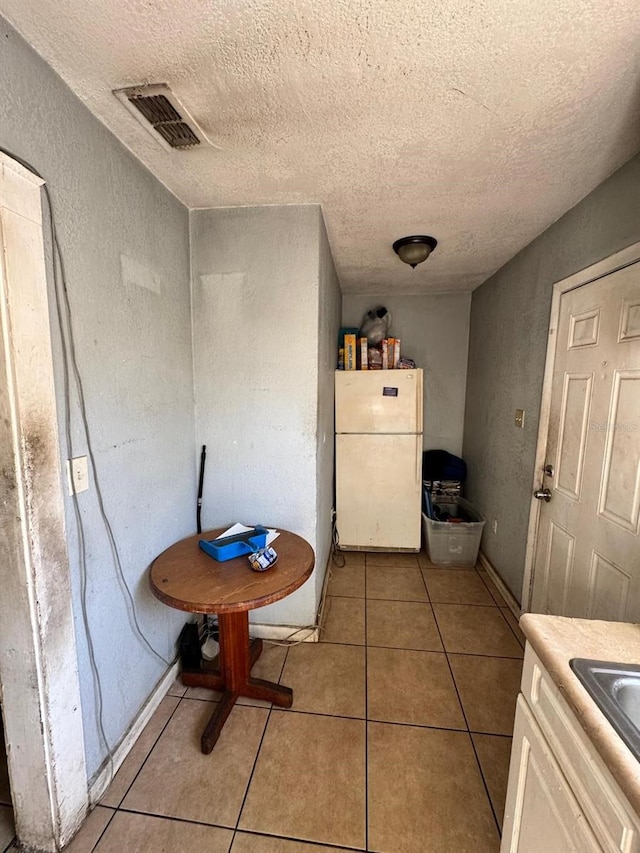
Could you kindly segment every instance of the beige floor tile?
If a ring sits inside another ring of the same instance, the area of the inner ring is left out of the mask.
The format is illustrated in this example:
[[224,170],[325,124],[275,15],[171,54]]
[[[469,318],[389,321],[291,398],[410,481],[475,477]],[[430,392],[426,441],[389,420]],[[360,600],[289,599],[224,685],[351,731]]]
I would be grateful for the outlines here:
[[289,651],[281,682],[294,690],[293,710],[341,716],[365,718],[365,647],[324,643],[313,644],[306,643],[292,647]]
[[327,596],[324,619],[324,625],[320,635],[320,642],[341,643],[361,645],[365,645],[365,601],[360,599],[331,596]]
[[364,564],[356,566],[348,565],[340,568],[335,566],[331,566],[332,575],[327,588],[327,595],[361,598],[365,597],[365,569]]
[[368,716],[372,720],[457,729],[467,729],[445,654],[431,652],[378,648],[371,647],[367,652]]
[[357,551],[339,551],[337,555],[338,563],[337,563],[332,559],[329,565],[331,569],[341,566],[344,559],[344,565],[354,567],[359,566],[361,567],[365,565],[366,556],[365,552]]
[[499,837],[468,734],[438,730],[370,723],[368,728],[369,808],[369,850],[387,853],[414,853],[427,850],[431,853],[498,853]]
[[432,604],[446,651],[456,653],[513,657],[521,657],[523,653],[522,648],[500,612],[498,608],[467,605],[443,604]]
[[524,648],[526,642],[526,638],[519,625],[518,621],[509,607],[501,607],[500,610],[506,619],[521,645]]
[[495,606],[495,602],[475,569],[460,570],[438,569],[424,569],[423,573],[431,602],[476,605],[484,605]]
[[365,841],[365,721],[273,711],[270,718],[239,824],[239,828],[297,839],[350,847],[363,848]]
[[368,599],[429,601],[421,571],[416,567],[404,567],[368,566],[366,570],[366,595]]
[[366,567],[372,567],[379,566],[409,568],[419,568],[418,558],[418,554],[410,553],[392,553],[376,552],[374,553],[366,553]]
[[98,806],[87,817],[69,845],[64,848],[64,853],[92,853],[100,837],[115,814],[114,809]]
[[483,734],[473,734],[472,736],[492,803],[501,827],[503,822],[512,740],[508,738]]
[[187,688],[182,683],[179,676],[174,680],[171,686],[167,692],[167,695],[170,696],[181,697],[185,695]]
[[4,851],[11,842],[15,834],[14,820],[12,807],[7,805],[0,805],[0,850]]
[[233,836],[233,831],[216,827],[138,814],[118,812],[110,824],[96,848],[95,853],[149,853],[187,851],[191,853],[228,853]]
[[342,848],[321,846],[274,837],[238,832],[235,837],[230,853],[351,853],[346,848]]
[[143,764],[152,748],[180,701],[178,697],[167,695],[161,702],[149,721],[118,771],[101,801],[101,805],[115,807],[119,806],[124,796]]
[[367,645],[420,650],[442,651],[443,647],[430,604],[422,602],[404,601],[388,601],[369,599],[367,603]]
[[512,735],[516,701],[520,688],[522,661],[499,658],[457,655],[450,655],[449,659],[468,723],[471,731],[497,734]]
[[242,706],[235,706],[211,755],[203,755],[200,750],[200,737],[212,711],[212,703],[183,699],[122,803],[126,809],[226,826],[235,826],[268,714],[265,709]]
[[[272,645],[264,641],[262,654],[252,669],[252,676],[278,683],[286,656],[287,648],[279,645]],[[185,694],[187,698],[209,701],[218,701],[221,695],[218,691],[214,691],[203,688],[190,687]],[[240,697],[237,704],[258,707],[270,708],[271,704],[262,700],[257,700],[244,697]]]

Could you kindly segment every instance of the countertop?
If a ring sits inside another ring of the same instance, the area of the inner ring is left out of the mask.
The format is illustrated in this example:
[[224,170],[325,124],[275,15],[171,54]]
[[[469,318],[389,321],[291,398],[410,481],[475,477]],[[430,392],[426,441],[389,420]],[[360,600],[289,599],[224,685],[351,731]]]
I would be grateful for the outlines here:
[[615,780],[629,801],[636,814],[640,817],[640,765],[597,706],[569,666],[569,661],[575,657],[626,663],[640,663],[640,624],[601,621],[533,614],[525,614],[520,621],[520,626],[531,646],[538,656]]

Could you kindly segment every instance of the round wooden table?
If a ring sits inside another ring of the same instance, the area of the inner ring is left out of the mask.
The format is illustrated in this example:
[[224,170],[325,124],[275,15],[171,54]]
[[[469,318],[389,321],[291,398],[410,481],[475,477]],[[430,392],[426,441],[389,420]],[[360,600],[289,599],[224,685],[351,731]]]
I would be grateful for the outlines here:
[[264,573],[251,570],[246,556],[219,563],[201,550],[198,544],[200,539],[215,539],[226,527],[192,536],[175,543],[155,559],[150,568],[150,584],[153,594],[164,603],[174,608],[188,612],[218,615],[220,649],[217,666],[207,667],[203,660],[201,669],[182,671],[182,684],[222,691],[222,695],[202,735],[201,744],[203,754],[211,752],[238,697],[243,696],[263,700],[288,708],[292,706],[293,692],[290,688],[250,676],[250,671],[262,652],[262,641],[257,639],[250,642],[248,611],[280,600],[301,586],[311,575],[315,562],[313,550],[305,540],[293,533],[282,530],[273,545],[278,554],[278,562]]

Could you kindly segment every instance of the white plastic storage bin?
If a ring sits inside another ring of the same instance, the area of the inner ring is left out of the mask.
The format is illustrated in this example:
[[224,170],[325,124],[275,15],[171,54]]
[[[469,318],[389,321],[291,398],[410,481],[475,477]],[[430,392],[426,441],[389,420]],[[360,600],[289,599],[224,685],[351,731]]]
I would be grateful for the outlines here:
[[439,510],[448,512],[451,517],[459,516],[461,509],[466,516],[475,520],[468,522],[458,522],[436,521],[429,518],[423,513],[423,527],[430,560],[436,566],[475,566],[485,521],[471,503],[462,498],[457,498],[450,502],[437,499],[434,503]]

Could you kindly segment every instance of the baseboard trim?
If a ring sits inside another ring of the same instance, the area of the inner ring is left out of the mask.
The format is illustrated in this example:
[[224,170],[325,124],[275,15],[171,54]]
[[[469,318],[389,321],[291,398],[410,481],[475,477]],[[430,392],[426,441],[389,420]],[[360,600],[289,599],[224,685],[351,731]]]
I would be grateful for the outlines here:
[[113,771],[113,777],[110,764],[104,765],[89,785],[89,802],[91,810],[98,803],[118,770],[135,744],[144,728],[173,683],[179,672],[180,665],[177,660],[166,672],[160,680],[115,750],[112,757]]
[[481,549],[478,556],[480,563],[490,577],[516,618],[519,619],[522,614],[520,606],[494,567]]
[[277,625],[250,623],[249,630],[252,637],[272,640],[298,642],[318,642],[319,638],[319,629],[317,626],[301,627],[290,625]]

